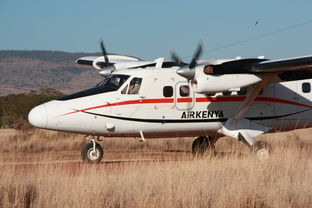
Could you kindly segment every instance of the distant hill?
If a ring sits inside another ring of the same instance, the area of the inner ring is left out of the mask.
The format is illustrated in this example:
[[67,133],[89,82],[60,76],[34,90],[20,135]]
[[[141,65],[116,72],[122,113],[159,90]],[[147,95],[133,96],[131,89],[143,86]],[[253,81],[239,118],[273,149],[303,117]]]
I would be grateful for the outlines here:
[[75,61],[78,57],[100,55],[99,53],[71,53],[56,51],[0,51],[0,96],[11,94],[16,94],[44,88],[51,88],[56,89],[66,94],[76,92],[94,86],[103,79],[94,68],[85,66],[78,65]]

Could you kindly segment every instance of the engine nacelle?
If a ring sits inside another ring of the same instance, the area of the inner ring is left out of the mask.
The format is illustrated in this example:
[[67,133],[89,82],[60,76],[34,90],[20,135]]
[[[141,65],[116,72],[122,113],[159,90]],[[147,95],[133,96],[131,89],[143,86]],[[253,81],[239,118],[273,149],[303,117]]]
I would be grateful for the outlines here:
[[[116,55],[107,55],[107,59],[108,58],[110,63],[115,65],[116,64],[120,64],[122,65],[124,63],[132,63],[134,64],[141,61],[139,58],[131,57],[132,56]],[[103,64],[105,61],[103,56],[100,56],[93,59],[92,66],[97,69],[103,69]],[[83,57],[79,59],[82,59],[83,61]],[[104,67],[105,69],[106,67],[106,66]]]
[[195,92],[201,94],[214,93],[226,91],[230,91],[232,89],[244,87],[254,84],[262,80],[259,76],[252,74],[225,74],[221,75],[202,75],[195,78],[192,82],[192,86]]
[[109,76],[112,72],[116,70],[115,66],[113,65],[106,67],[98,73],[102,76],[105,77]]

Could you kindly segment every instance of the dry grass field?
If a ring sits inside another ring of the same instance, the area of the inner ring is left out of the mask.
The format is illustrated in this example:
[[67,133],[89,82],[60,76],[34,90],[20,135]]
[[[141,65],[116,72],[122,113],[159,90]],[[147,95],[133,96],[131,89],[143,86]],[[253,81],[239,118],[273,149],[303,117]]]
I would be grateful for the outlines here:
[[253,157],[246,146],[237,141],[226,138],[220,138],[216,145],[217,155],[212,157],[207,155],[202,158],[193,158],[189,148],[194,138],[158,139],[140,143],[135,138],[105,138],[101,144],[104,148],[104,161],[99,164],[85,164],[80,161],[80,149],[84,141],[82,135],[67,134],[41,130],[36,130],[20,132],[12,130],[0,130],[0,207],[312,207],[312,129],[304,129],[283,133],[266,134],[259,137],[272,145],[274,152],[268,161],[262,162]]

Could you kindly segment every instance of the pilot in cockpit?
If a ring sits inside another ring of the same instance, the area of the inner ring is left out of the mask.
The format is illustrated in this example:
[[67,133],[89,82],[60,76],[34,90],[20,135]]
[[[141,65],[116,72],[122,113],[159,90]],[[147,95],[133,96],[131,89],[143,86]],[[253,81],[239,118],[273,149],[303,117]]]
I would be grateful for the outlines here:
[[130,85],[128,94],[138,94],[141,86],[141,83],[142,79],[138,78],[133,79],[130,83]]

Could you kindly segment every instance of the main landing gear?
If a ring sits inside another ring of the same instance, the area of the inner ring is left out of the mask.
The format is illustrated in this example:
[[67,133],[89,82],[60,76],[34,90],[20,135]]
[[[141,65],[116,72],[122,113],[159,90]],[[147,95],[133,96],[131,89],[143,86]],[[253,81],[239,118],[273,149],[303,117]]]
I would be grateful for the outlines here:
[[267,143],[263,141],[258,141],[254,143],[251,147],[252,152],[256,155],[259,160],[264,161],[268,159],[272,151],[272,150],[271,146]]
[[271,146],[267,143],[263,141],[256,141],[255,143],[252,137],[249,137],[249,138],[245,136],[245,138],[240,132],[238,135],[238,140],[249,146],[252,152],[259,160],[264,161],[268,159],[272,151],[272,150]]
[[86,138],[91,141],[88,143],[82,148],[81,153],[81,157],[84,162],[91,163],[99,163],[101,160],[103,156],[104,152],[102,148],[97,142],[99,137],[93,137],[90,139]]
[[207,136],[209,137],[204,136],[200,136],[195,139],[192,144],[192,154],[195,156],[202,156],[206,153],[208,153],[214,155],[215,153],[215,144],[217,140],[218,139],[213,137]]
[[[192,144],[192,154],[195,156],[202,156],[205,154],[207,154],[211,156],[215,155],[215,144],[218,139],[217,137],[212,137],[200,136],[195,139]],[[252,144],[254,145],[249,145],[248,143],[244,142],[246,144],[250,146],[251,151],[259,160],[264,161],[268,159],[272,151],[272,150],[271,146],[267,143],[263,141],[258,141],[254,143]]]

